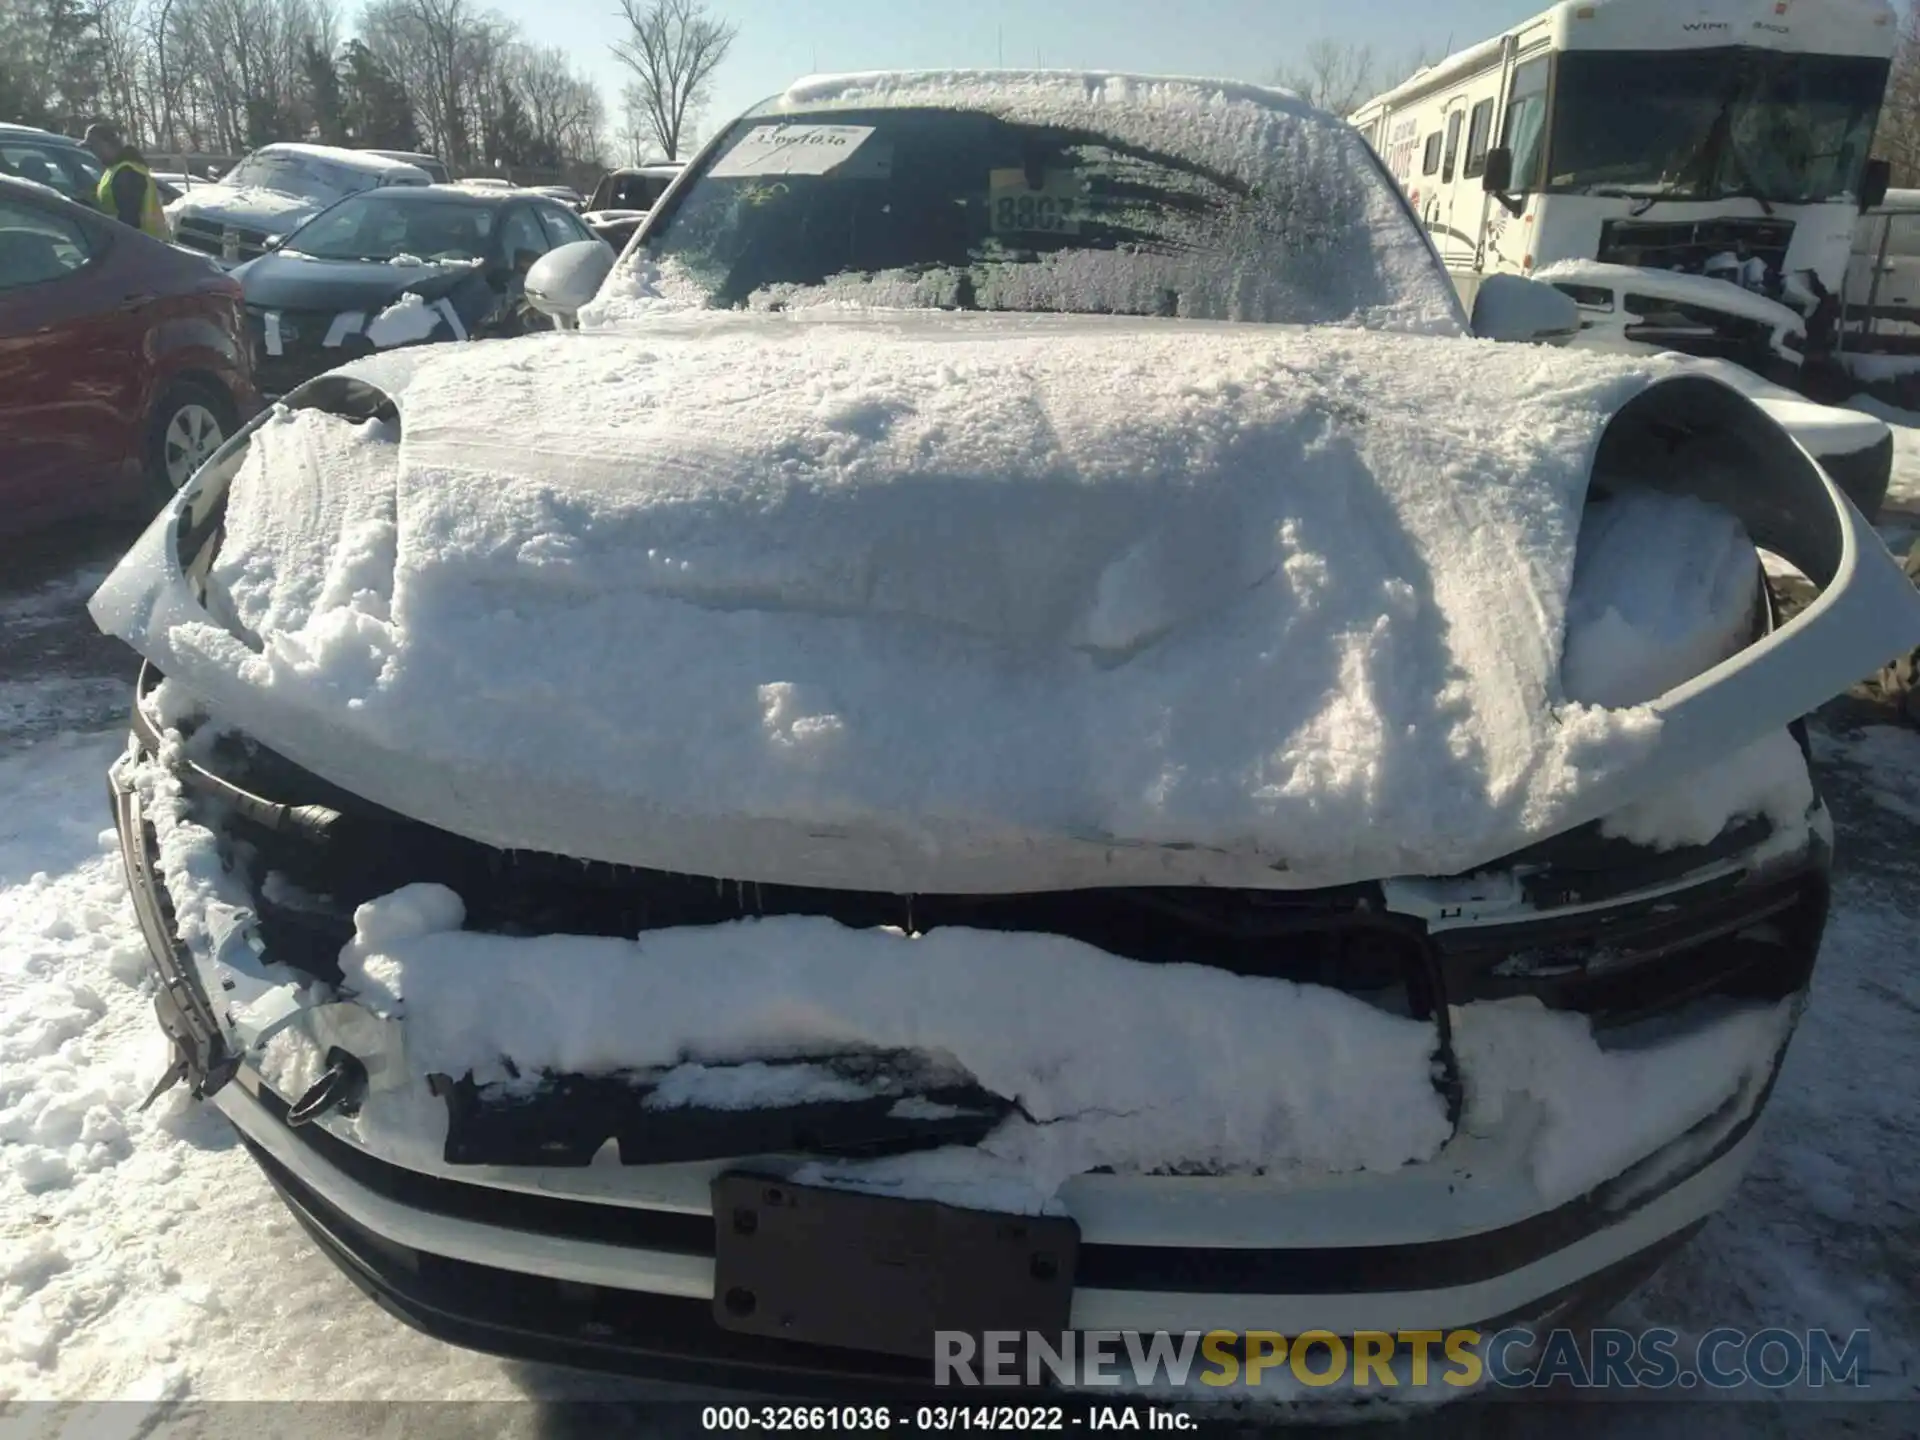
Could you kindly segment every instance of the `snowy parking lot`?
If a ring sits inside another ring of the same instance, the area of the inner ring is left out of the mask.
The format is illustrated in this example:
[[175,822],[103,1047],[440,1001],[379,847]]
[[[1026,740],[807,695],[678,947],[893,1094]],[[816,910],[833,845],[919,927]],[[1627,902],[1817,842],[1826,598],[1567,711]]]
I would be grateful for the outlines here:
[[[108,827],[104,771],[123,746],[133,656],[95,633],[83,607],[125,537],[92,537],[31,573],[16,571],[0,602],[0,1400],[639,1400],[657,1391],[457,1351],[415,1334],[374,1307],[305,1239],[218,1115],[172,1091],[143,1113],[137,1107],[166,1066],[147,988],[144,953]],[[1734,1202],[1630,1306],[1620,1322],[1700,1333],[1715,1327],[1871,1330],[1871,1398],[1920,1401],[1920,978],[1910,941],[1920,912],[1920,735],[1856,696],[1827,707],[1813,727],[1816,768],[1838,826],[1837,894],[1811,1004],[1770,1109],[1761,1155]],[[1913,1409],[1864,1405],[1845,1414],[1762,1400],[1714,1412],[1727,1433],[1810,1433],[1844,1419],[1851,1433],[1912,1434]],[[1700,1411],[1593,1406],[1558,1418],[1557,1429],[1596,1434],[1670,1426],[1672,1433],[1702,1434]],[[1920,522],[1920,430],[1903,429],[1888,536],[1903,545]],[[1502,1433],[1488,1416],[1458,1409],[1418,1422],[1429,1433]]]

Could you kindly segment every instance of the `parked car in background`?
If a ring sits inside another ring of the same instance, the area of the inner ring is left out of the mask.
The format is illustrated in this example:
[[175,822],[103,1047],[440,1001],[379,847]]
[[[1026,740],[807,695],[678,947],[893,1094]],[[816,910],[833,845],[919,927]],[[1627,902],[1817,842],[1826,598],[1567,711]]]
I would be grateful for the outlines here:
[[11,532],[49,520],[106,513],[176,490],[220,443],[258,410],[237,283],[208,263],[30,183],[0,178],[0,457],[0,530]]
[[[1354,129],[1285,93],[1223,80],[971,72],[812,77],[721,130],[653,213],[571,332],[361,359],[302,387],[207,466],[94,596],[91,613],[150,662],[114,787],[117,828],[179,1080],[215,1102],[316,1243],[395,1315],[485,1350],[753,1388],[930,1384],[938,1332],[1482,1330],[1592,1324],[1722,1206],[1751,1160],[1826,930],[1832,825],[1809,772],[1803,716],[1920,639],[1920,598],[1862,517],[1768,413],[1707,369],[1527,344],[1578,328],[1571,298],[1518,275],[1488,276],[1469,317],[1413,210]],[[1824,594],[1790,618],[1771,607],[1757,549],[1786,557]]]
[[582,218],[594,234],[617,252],[623,251],[644,222],[648,212],[620,210],[590,211],[582,212]]
[[596,233],[617,251],[622,251],[637,231],[641,222],[685,167],[682,162],[665,162],[611,171],[603,177],[583,205],[583,217]]
[[685,167],[683,162],[662,162],[643,166],[616,169],[603,176],[585,203],[585,209],[590,212],[614,211],[643,212],[650,210]]
[[[99,162],[80,142],[54,133],[20,126],[0,125],[0,173],[48,186],[76,202],[98,210],[97,188],[103,172]],[[163,206],[176,201],[192,181],[183,173],[151,172]]]
[[1856,351],[1889,350],[1911,354],[1920,351],[1920,189],[1889,190],[1882,203],[1861,216],[1855,230],[1845,289],[1844,348]]
[[188,191],[166,208],[178,244],[218,258],[223,264],[238,264],[266,252],[271,242],[286,235],[332,203],[356,192],[390,186],[425,186],[433,183],[430,174],[416,165],[369,152],[308,144],[285,143],[266,146],[253,152],[218,183]]
[[367,149],[363,153],[413,165],[426,172],[436,184],[448,183],[452,178],[444,162],[431,154],[391,150]]
[[104,172],[98,160],[75,139],[34,127],[0,124],[0,173],[51,187],[67,198],[92,208],[97,208],[97,186]]
[[270,399],[360,354],[403,345],[510,335],[551,325],[524,303],[523,280],[532,264],[555,247],[594,239],[580,218],[561,203],[528,192],[456,186],[382,188],[348,196],[309,221],[274,250],[233,271],[243,287],[259,385]]
[[560,201],[578,210],[584,207],[584,197],[576,190],[569,186],[560,185],[528,187],[535,193],[541,194]]

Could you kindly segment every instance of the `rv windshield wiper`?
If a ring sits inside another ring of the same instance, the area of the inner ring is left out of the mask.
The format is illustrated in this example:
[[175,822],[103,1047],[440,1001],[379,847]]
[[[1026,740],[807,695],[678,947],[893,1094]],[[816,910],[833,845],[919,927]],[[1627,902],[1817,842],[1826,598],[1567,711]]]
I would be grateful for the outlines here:
[[1639,202],[1631,211],[1632,216],[1637,217],[1645,214],[1655,206],[1662,203],[1679,203],[1697,199],[1698,197],[1674,191],[1670,188],[1649,189],[1644,187],[1609,185],[1596,185],[1582,188],[1578,193],[1590,197],[1631,199]]
[[1738,145],[1729,134],[1725,142],[1725,149],[1741,182],[1738,188],[1727,192],[1727,198],[1752,198],[1760,204],[1765,215],[1771,219],[1775,212],[1772,204],[1762,191]]

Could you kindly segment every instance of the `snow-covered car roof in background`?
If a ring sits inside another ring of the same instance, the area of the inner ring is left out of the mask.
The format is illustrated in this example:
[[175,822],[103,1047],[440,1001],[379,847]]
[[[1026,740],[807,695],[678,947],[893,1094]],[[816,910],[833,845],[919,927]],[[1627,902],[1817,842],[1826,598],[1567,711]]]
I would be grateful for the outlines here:
[[429,188],[436,193],[462,193],[470,195],[487,195],[496,197],[516,193],[532,193],[504,181],[470,178],[436,183]]
[[677,176],[686,166],[687,162],[681,161],[672,162],[655,162],[643,165],[617,167],[606,173],[613,176],[623,176],[636,175],[648,178],[671,179]]
[[67,203],[72,203],[70,199],[55,187],[19,176],[8,174],[0,174],[0,193],[4,193],[5,189],[11,187],[18,187],[39,196],[50,195]]
[[420,166],[369,151],[301,142],[277,142],[255,149],[246,159],[282,154],[301,156],[365,171],[390,175],[419,175],[425,183],[432,179]]

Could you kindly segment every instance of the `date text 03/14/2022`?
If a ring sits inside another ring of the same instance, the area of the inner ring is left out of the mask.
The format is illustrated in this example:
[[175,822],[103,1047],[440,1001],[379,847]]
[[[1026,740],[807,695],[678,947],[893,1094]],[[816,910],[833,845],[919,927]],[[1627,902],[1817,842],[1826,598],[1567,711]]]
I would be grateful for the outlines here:
[[908,1408],[885,1405],[814,1405],[708,1406],[702,1410],[702,1428],[707,1431],[856,1432],[957,1433],[1005,1433],[1131,1430],[1176,1433],[1197,1430],[1199,1419],[1182,1411],[1147,1404],[1090,1404],[1072,1409],[1056,1405],[924,1405]]

